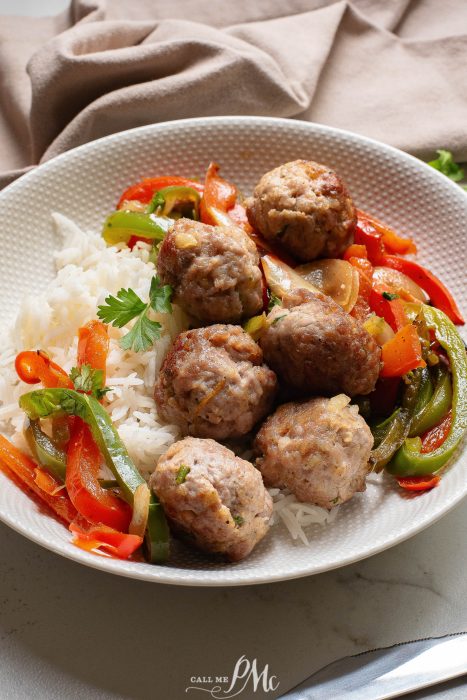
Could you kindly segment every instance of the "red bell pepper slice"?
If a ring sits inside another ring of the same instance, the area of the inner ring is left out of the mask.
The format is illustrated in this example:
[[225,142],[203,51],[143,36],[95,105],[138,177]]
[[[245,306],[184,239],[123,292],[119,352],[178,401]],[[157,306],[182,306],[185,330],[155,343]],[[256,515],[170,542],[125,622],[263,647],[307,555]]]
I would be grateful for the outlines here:
[[78,366],[89,365],[96,370],[101,370],[103,373],[103,384],[105,384],[106,376],[106,364],[109,345],[108,329],[107,325],[97,320],[92,320],[78,330]]
[[444,443],[450,432],[452,420],[452,411],[450,410],[441,420],[441,421],[421,436],[422,444],[421,453],[428,453],[434,451]]
[[205,179],[203,195],[200,202],[200,218],[203,223],[214,225],[216,224],[216,220],[213,216],[210,211],[212,207],[226,213],[234,207],[236,202],[237,191],[235,186],[219,176],[219,166],[212,162],[208,168]]
[[343,255],[343,259],[348,261],[352,258],[359,258],[368,259],[368,255],[367,250],[365,245],[353,243],[345,251]]
[[372,311],[378,316],[382,317],[391,327],[395,333],[409,323],[406,316],[403,303],[399,298],[395,299],[388,299],[383,296],[384,293],[389,293],[389,289],[382,285],[378,285],[371,290],[369,304]]
[[396,333],[392,339],[388,341],[382,346],[381,357],[383,365],[380,375],[382,377],[399,377],[416,368],[426,366],[426,362],[423,360],[420,340],[415,325],[408,324]]
[[128,559],[142,544],[143,538],[136,535],[128,534],[103,526],[97,527],[90,527],[87,531],[80,528],[76,523],[72,523],[69,527],[70,531],[74,534],[73,544],[85,550],[100,554],[109,555],[121,559]]
[[415,243],[409,238],[404,238],[400,236],[394,231],[372,216],[360,210],[357,213],[358,219],[358,223],[365,222],[371,225],[381,234],[383,243],[386,249],[391,253],[402,254],[415,254],[417,250]]
[[139,182],[131,186],[123,192],[118,203],[117,208],[119,209],[125,201],[138,201],[144,204],[149,204],[157,191],[166,187],[173,186],[184,186],[193,188],[202,193],[204,187],[201,183],[193,181],[183,177],[175,176],[159,176],[161,177],[146,178]]
[[358,245],[363,245],[366,249],[368,258],[373,265],[379,265],[381,259],[384,255],[385,251],[382,234],[376,230],[374,226],[366,220],[359,220],[354,232],[354,243]]
[[428,295],[433,305],[442,311],[450,318],[452,322],[458,325],[464,325],[464,320],[452,295],[442,282],[431,272],[417,263],[410,260],[400,258],[393,255],[384,255],[378,264],[400,271],[405,274],[418,284]]
[[128,530],[131,518],[131,509],[128,504],[123,501],[110,491],[103,488],[98,481],[98,476],[101,459],[100,452],[90,433],[88,426],[80,419],[75,419],[67,452],[66,481],[66,487],[70,498],[77,511],[89,521],[98,524],[102,523],[117,530],[124,531]]
[[436,475],[428,475],[427,476],[397,477],[398,485],[405,490],[418,492],[430,490],[438,485],[440,481],[440,476]]
[[41,383],[48,388],[73,388],[73,383],[66,372],[58,365],[52,361],[44,351],[40,350],[36,351],[23,351],[18,354],[15,361],[15,368],[19,378],[26,383],[31,384]]
[[44,504],[50,508],[59,518],[67,523],[71,523],[77,517],[77,512],[70,499],[64,489],[59,489],[60,483],[56,482],[55,494],[47,492],[41,484],[37,473],[42,471],[34,461],[27,455],[17,448],[8,440],[4,436],[0,435],[0,469],[10,477],[13,475],[15,481],[23,490],[30,491]]

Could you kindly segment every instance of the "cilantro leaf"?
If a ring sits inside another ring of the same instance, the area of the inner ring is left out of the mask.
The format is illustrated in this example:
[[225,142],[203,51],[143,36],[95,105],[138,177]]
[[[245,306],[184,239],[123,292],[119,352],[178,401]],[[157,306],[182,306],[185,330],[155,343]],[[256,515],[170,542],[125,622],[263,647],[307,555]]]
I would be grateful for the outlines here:
[[271,294],[269,298],[268,307],[268,312],[270,312],[275,306],[282,305],[282,302],[280,298],[273,294]]
[[429,162],[428,165],[436,169],[448,177],[455,182],[461,181],[464,177],[464,171],[453,159],[452,153],[444,149],[436,150],[438,158]]
[[70,372],[70,378],[73,382],[75,390],[90,394],[99,400],[111,389],[103,386],[103,371],[94,369],[88,363],[79,367],[73,367]]
[[169,285],[165,285],[161,286],[159,278],[157,275],[152,278],[149,295],[149,303],[151,307],[155,312],[166,313],[171,313],[172,311],[171,299],[173,291],[172,287]]
[[175,480],[178,485],[180,485],[185,482],[187,476],[191,470],[191,468],[183,464],[181,464],[177,472]]
[[232,516],[237,526],[237,527],[241,527],[244,523],[244,518],[240,515],[234,515],[236,516]]
[[108,296],[105,300],[105,304],[98,307],[98,317],[105,322],[121,328],[133,319],[137,319],[131,330],[120,339],[119,344],[122,349],[137,352],[146,351],[161,335],[162,326],[159,322],[151,320],[147,315],[150,310],[161,313],[172,313],[172,307],[170,302],[173,291],[171,285],[161,285],[157,275],[151,279],[148,303],[144,303],[132,289],[120,289],[116,296]]
[[135,352],[141,352],[147,350],[155,341],[161,337],[160,331],[162,327],[159,322],[150,320],[147,316],[147,309],[138,319],[131,330],[120,339],[119,344],[122,349],[127,350],[131,349]]
[[134,318],[146,310],[147,306],[132,289],[120,289],[115,297],[111,295],[105,299],[105,304],[98,307],[97,317],[105,323],[110,323],[114,326],[121,328]]

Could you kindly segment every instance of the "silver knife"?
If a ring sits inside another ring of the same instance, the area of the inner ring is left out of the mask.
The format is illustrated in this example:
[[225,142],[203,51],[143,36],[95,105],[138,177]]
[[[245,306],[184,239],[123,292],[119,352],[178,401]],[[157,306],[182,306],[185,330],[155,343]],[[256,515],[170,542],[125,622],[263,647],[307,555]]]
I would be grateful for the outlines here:
[[425,639],[404,643],[391,647],[378,649],[343,658],[332,663],[308,677],[305,681],[284,695],[280,696],[280,700],[358,700],[387,700],[459,677],[467,673],[467,632],[435,638]]

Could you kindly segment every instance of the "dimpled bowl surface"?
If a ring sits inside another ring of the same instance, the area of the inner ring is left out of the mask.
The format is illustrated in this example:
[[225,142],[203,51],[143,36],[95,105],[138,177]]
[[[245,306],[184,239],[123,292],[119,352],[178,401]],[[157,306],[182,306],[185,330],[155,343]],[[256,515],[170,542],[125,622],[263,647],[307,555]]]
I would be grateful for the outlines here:
[[[466,263],[464,231],[467,214],[467,196],[457,185],[411,156],[361,136],[301,121],[251,117],[222,117],[176,121],[131,130],[87,144],[46,163],[0,192],[0,236],[2,253],[0,322],[14,318],[22,293],[41,291],[54,274],[52,252],[57,245],[51,224],[50,211],[59,211],[76,221],[83,229],[98,229],[125,187],[143,177],[165,173],[202,177],[211,159],[221,164],[223,175],[237,184],[243,193],[249,193],[261,174],[282,163],[299,158],[312,159],[328,164],[343,176],[358,206],[385,220],[403,234],[413,235],[419,247],[418,261],[427,264],[451,289],[465,313],[467,298],[464,282]],[[467,464],[464,446],[438,488],[419,497],[408,497],[395,488],[389,479],[372,476],[366,492],[340,508],[336,521],[329,526],[309,528],[310,547],[294,544],[281,524],[274,527],[249,558],[236,564],[216,563],[176,543],[171,564],[160,566],[102,558],[73,547],[68,529],[46,515],[4,475],[0,473],[0,518],[25,536],[63,556],[109,572],[148,581],[201,586],[249,584],[282,580],[321,572],[362,559],[412,536],[447,512],[467,493]]]

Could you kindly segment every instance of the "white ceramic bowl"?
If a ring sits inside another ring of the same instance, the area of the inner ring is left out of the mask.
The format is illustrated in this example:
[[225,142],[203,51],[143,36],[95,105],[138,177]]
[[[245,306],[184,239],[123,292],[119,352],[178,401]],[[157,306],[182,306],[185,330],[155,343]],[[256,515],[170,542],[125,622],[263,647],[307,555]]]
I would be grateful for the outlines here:
[[[441,174],[409,155],[372,140],[332,128],[291,120],[251,117],[220,117],[177,121],[130,130],[77,148],[35,169],[0,193],[1,293],[0,323],[15,315],[23,291],[41,291],[54,274],[52,252],[56,244],[51,224],[50,211],[60,211],[76,221],[81,227],[98,229],[125,187],[143,177],[158,174],[202,175],[211,159],[221,164],[223,175],[248,193],[263,173],[280,164],[297,158],[312,159],[328,164],[343,176],[358,206],[381,218],[400,232],[414,237],[419,247],[418,259],[441,277],[455,295],[464,312],[467,306],[467,294],[463,283],[466,269],[465,222],[467,218],[467,195]],[[73,546],[67,529],[38,510],[37,506],[0,472],[0,518],[23,535],[57,553],[84,564],[113,573],[154,582],[199,586],[238,585],[276,581],[318,573],[354,562],[399,543],[437,520],[467,494],[467,462],[464,448],[437,488],[419,497],[407,497],[387,479],[373,477],[366,491],[341,508],[335,523],[308,529],[312,546],[294,545],[281,525],[275,526],[247,560],[234,564],[214,563],[193,551],[177,546],[172,561],[166,567],[119,561],[89,554]]]

